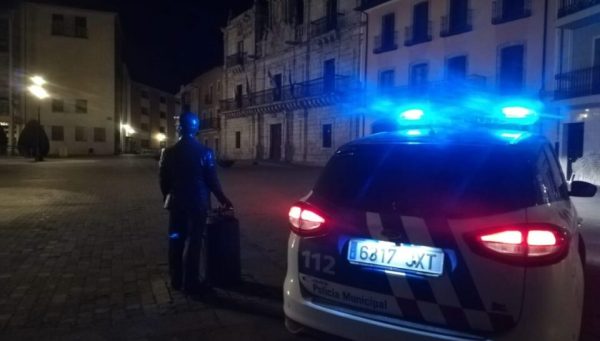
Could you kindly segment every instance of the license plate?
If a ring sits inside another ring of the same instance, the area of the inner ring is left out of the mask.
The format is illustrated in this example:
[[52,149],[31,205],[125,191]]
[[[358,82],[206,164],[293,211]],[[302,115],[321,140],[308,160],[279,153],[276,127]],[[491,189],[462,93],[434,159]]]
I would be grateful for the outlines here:
[[402,272],[413,272],[439,276],[443,273],[444,254],[442,249],[436,248],[405,244],[398,245],[392,242],[380,241],[374,240],[352,239],[349,244],[347,259],[352,263],[387,269]]

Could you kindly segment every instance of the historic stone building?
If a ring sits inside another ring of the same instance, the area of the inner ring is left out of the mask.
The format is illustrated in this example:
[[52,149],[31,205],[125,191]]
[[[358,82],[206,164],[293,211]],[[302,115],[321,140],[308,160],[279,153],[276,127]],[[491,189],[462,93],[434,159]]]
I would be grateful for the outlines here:
[[219,103],[223,96],[223,68],[220,66],[211,69],[194,78],[189,84],[183,85],[177,95],[177,99],[181,104],[178,111],[185,110],[190,110],[198,114],[200,119],[200,132],[198,137],[199,141],[215,151],[217,155],[220,155],[221,147],[221,121],[219,117]]
[[257,0],[252,8],[232,19],[223,30],[225,51],[224,74],[224,98],[221,102],[224,158],[268,160],[313,164],[323,164],[340,145],[362,134],[361,115],[352,102],[363,86],[362,79],[364,72],[364,38],[361,13],[356,10],[360,1],[312,0]]

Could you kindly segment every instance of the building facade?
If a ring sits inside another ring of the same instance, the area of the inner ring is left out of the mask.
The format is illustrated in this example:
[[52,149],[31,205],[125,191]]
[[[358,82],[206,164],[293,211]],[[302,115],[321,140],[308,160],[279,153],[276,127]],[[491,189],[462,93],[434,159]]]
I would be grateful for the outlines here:
[[[11,144],[16,144],[17,135],[26,121],[39,119],[50,139],[50,155],[114,154],[120,143],[119,129],[117,124],[124,109],[121,105],[122,68],[120,53],[120,35],[118,19],[115,13],[26,2],[22,2],[10,10],[8,47],[10,58],[0,58],[0,73],[8,69],[8,81],[0,75],[0,92],[8,87],[10,94],[0,96],[8,99],[8,124],[14,132],[14,138]],[[44,85],[51,97],[41,101],[26,92],[33,75],[40,75],[48,82]]]
[[[368,15],[368,41],[367,91],[374,96],[384,93],[399,97],[442,96],[446,93],[463,87],[465,91],[483,91],[506,96],[516,96],[545,101],[551,99],[553,49],[552,40],[546,39],[548,22],[552,22],[555,17],[549,14],[554,11],[552,2],[542,0],[494,1],[458,0],[428,1],[412,1],[394,0],[388,1],[364,0],[362,8]],[[557,139],[554,123],[545,121],[543,129],[553,140]]]
[[130,81],[126,92],[128,100],[126,113],[120,123],[120,129],[123,137],[122,142],[122,151],[126,153],[141,153],[155,151],[165,147],[175,142],[173,137],[175,128],[174,121],[174,117],[176,114],[175,96],[169,93],[134,81]]
[[361,89],[364,65],[363,30],[361,13],[355,10],[359,1],[313,0],[257,0],[252,8],[232,19],[223,30],[225,51],[224,70],[224,99],[221,104],[223,150],[225,158],[281,161],[314,164],[323,164],[340,145],[360,135],[360,113],[355,110],[352,101],[354,95]]
[[208,147],[214,150],[217,155],[220,156],[221,148],[221,121],[219,117],[219,108],[220,101],[223,97],[223,69],[220,65],[200,75],[194,79],[188,84],[182,86],[177,96],[180,103],[182,103],[181,110],[190,111],[197,113],[200,120],[200,132],[198,137],[199,141]]
[[556,17],[555,25],[551,33],[551,38],[557,42],[555,47],[556,59],[554,71],[554,104],[565,120],[559,128],[560,138],[562,146],[560,154],[561,158],[567,165],[568,173],[574,172],[576,178],[580,178],[600,184],[600,1],[574,0],[557,0],[557,10],[551,14]]

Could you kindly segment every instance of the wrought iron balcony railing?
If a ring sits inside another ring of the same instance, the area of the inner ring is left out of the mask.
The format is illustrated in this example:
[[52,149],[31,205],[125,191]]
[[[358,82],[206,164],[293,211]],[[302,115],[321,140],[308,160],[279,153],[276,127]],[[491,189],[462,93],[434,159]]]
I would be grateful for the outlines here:
[[244,66],[245,58],[246,54],[242,52],[237,52],[236,54],[230,55],[226,57],[226,67],[234,67],[240,65]]
[[576,70],[560,74],[556,76],[556,82],[555,99],[565,99],[586,96],[600,94],[600,66],[599,66]]
[[432,37],[431,30],[432,32],[432,22],[428,20],[426,30],[415,30],[415,25],[405,27],[405,41],[404,46],[410,46],[431,41]]
[[596,5],[600,5],[600,0],[560,0],[558,12],[558,18],[566,16],[591,7]]
[[473,14],[473,10],[469,9],[466,14],[463,20],[454,20],[451,16],[447,15],[441,17],[441,27],[440,36],[445,37],[459,34],[467,32],[472,31],[473,28],[472,23]]
[[[514,5],[508,0],[497,0],[493,2],[492,24],[496,25],[528,17],[532,15],[532,9],[531,0],[523,0],[523,6],[519,8],[514,7]],[[510,6],[510,10],[506,10],[503,6]]]
[[349,77],[345,76],[337,76],[334,78],[321,78],[305,82],[260,91],[220,101],[221,111],[230,111],[254,106],[258,106],[304,98],[335,94],[347,94],[351,87],[351,82]]
[[392,32],[385,32],[380,35],[376,36],[375,39],[373,53],[381,53],[394,50],[398,48],[397,43],[398,31],[394,31]]

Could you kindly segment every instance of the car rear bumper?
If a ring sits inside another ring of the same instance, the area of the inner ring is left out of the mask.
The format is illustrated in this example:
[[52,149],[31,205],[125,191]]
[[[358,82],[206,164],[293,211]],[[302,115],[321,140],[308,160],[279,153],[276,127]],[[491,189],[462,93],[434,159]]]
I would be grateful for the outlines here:
[[323,332],[354,340],[391,340],[424,341],[445,341],[486,340],[482,337],[426,326],[418,327],[419,325],[397,320],[385,321],[373,318],[369,318],[368,314],[359,313],[351,310],[345,310],[336,306],[332,306],[303,297],[299,283],[297,261],[297,252],[298,236],[291,234],[288,244],[288,270],[284,285],[284,311],[287,318],[303,326]]

